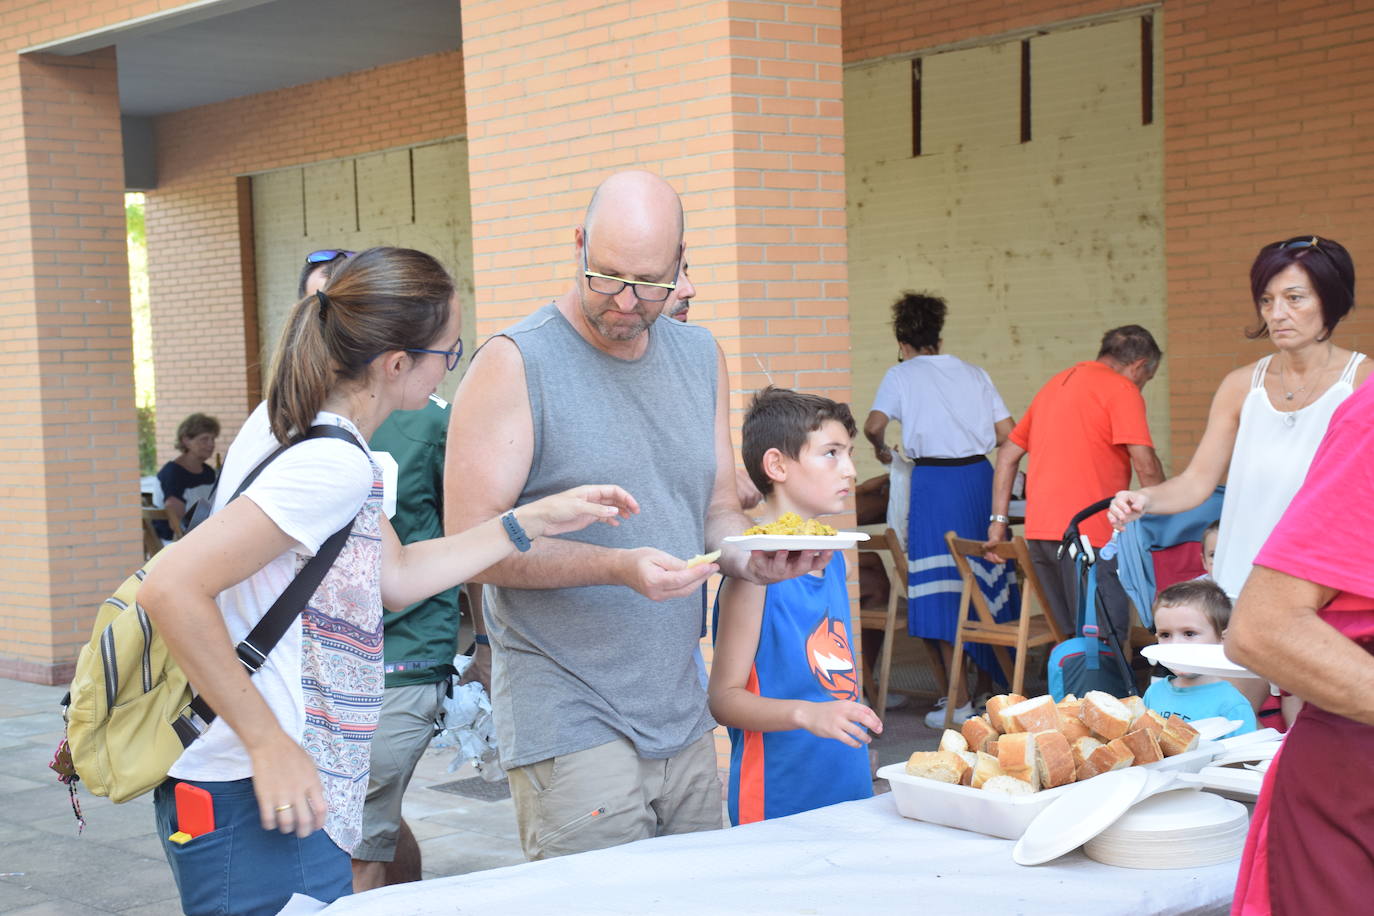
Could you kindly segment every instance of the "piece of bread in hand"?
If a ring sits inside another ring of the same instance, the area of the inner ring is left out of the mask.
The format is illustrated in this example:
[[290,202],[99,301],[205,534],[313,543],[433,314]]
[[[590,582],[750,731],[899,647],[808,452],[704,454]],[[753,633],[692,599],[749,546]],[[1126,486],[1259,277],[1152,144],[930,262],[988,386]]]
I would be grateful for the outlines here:
[[1132,752],[1135,765],[1142,765],[1156,762],[1163,759],[1163,755],[1159,743],[1149,729],[1142,727],[1129,732],[1119,740]]
[[1000,792],[1011,795],[1020,795],[1036,793],[1039,787],[1021,779],[1008,775],[1001,775],[990,778],[981,786],[984,791]]
[[1002,708],[1001,714],[1003,733],[1038,732],[1058,729],[1059,721],[1059,713],[1051,697],[1046,694]]
[[1033,737],[1028,733],[1003,734],[998,740],[998,762],[1005,774],[1028,782],[1038,787],[1041,783]]
[[969,763],[957,754],[946,751],[937,751],[927,752],[917,751],[912,754],[905,767],[907,773],[911,775],[956,785],[960,783],[966,770],[970,769]]
[[1147,709],[1144,714],[1133,723],[1132,730],[1145,729],[1154,734],[1157,739],[1163,731],[1165,727],[1165,718],[1153,709]]
[[995,746],[1000,731],[985,718],[981,716],[972,716],[961,725],[961,735],[965,740],[967,749],[976,752],[981,751],[996,754]]
[[1033,733],[1032,738],[1034,742],[1041,787],[1049,789],[1075,781],[1076,767],[1070,746],[1064,735],[1055,729]]
[[977,753],[977,757],[970,783],[973,788],[981,788],[990,779],[996,776],[1004,775],[997,757],[993,754],[989,754],[981,751]]
[[1178,716],[1171,716],[1166,719],[1164,728],[1158,739],[1161,750],[1165,757],[1178,755],[1195,749],[1200,741],[1200,735],[1191,725]]
[[1083,698],[1082,709],[1083,720],[1094,734],[1107,741],[1121,737],[1129,731],[1132,717],[1130,710],[1118,699],[1103,691],[1091,691]]
[[1102,746],[1102,742],[1095,737],[1085,736],[1072,742],[1071,747],[1076,770],[1084,764],[1095,749]]
[[1004,733],[1008,730],[1004,726],[1001,716],[1002,711],[1006,708],[1025,701],[1025,697],[1018,694],[1005,694],[991,697],[987,702],[985,709],[987,721],[1000,733]]
[[1102,773],[1126,768],[1132,765],[1134,758],[1132,752],[1121,743],[1120,739],[1115,739],[1092,750],[1083,764],[1078,769],[1076,776],[1079,782]]
[[969,745],[967,741],[960,732],[950,729],[945,729],[942,736],[937,750],[955,752],[955,753],[969,751]]

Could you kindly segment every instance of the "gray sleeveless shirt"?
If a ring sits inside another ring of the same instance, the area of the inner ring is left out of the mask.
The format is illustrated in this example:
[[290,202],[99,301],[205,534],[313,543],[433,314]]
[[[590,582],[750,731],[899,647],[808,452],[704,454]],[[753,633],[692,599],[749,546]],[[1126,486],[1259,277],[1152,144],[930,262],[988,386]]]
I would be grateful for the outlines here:
[[[613,483],[624,487],[640,503],[641,513],[615,527],[599,524],[561,537],[614,548],[651,546],[685,559],[703,551],[705,518],[715,473],[714,432],[718,354],[709,331],[661,317],[651,326],[647,350],[638,360],[620,360],[595,349],[551,303],[502,333],[518,346],[523,358],[534,433],[532,466],[518,505],[585,483]],[[627,587],[611,585],[552,589],[485,588],[487,626],[493,645],[493,711],[503,766],[516,767],[625,738],[646,758],[670,758],[714,727],[694,659],[704,620],[701,594],[656,603]]]

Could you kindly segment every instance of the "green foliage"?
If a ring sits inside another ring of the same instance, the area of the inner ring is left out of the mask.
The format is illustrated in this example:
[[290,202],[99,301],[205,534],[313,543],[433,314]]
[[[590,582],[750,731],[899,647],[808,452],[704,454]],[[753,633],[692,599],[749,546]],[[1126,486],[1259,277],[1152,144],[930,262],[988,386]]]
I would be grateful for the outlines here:
[[156,464],[157,454],[155,419],[156,409],[153,404],[137,406],[140,474],[144,476],[155,474],[158,469]]

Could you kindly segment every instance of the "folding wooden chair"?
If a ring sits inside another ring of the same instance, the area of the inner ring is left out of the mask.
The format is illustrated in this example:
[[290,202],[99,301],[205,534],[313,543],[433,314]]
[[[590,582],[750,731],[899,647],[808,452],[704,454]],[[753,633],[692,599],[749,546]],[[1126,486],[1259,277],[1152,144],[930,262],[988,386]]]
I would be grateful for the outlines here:
[[872,671],[864,664],[865,691],[875,704],[873,708],[881,718],[884,713],[890,678],[892,652],[896,633],[906,629],[907,559],[900,540],[893,528],[887,528],[882,537],[859,543],[857,550],[882,554],[889,579],[889,596],[885,610],[860,610],[860,630],[881,630],[884,634],[875,685]]
[[[1003,559],[1016,561],[1020,581],[1020,613],[1015,620],[1004,623],[997,622],[977,581],[969,557],[982,558],[985,552],[982,541],[958,538],[951,530],[945,537],[962,581],[959,617],[954,646],[944,727],[950,727],[957,694],[963,679],[965,660],[963,649],[965,643],[979,643],[992,646],[994,654],[1004,671],[1013,670],[1011,692],[1019,694],[1023,688],[1027,650],[1034,646],[1059,643],[1065,638],[1057,626],[1040,582],[1031,563],[1025,541],[1021,536],[997,545],[994,553]],[[1014,667],[1006,649],[1015,648]],[[1032,596],[1039,607],[1032,607]]]
[[153,525],[154,521],[165,520],[166,516],[163,509],[144,505],[141,510],[142,514],[143,546],[145,560],[151,557],[161,549],[163,544]]

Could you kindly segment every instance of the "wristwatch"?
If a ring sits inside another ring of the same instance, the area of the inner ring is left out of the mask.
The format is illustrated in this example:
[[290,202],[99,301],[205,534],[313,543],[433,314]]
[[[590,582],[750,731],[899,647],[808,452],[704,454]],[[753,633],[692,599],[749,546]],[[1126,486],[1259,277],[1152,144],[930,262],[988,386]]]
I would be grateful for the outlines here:
[[989,517],[989,523],[995,523],[1010,524],[1010,519],[1007,515],[993,514]]

